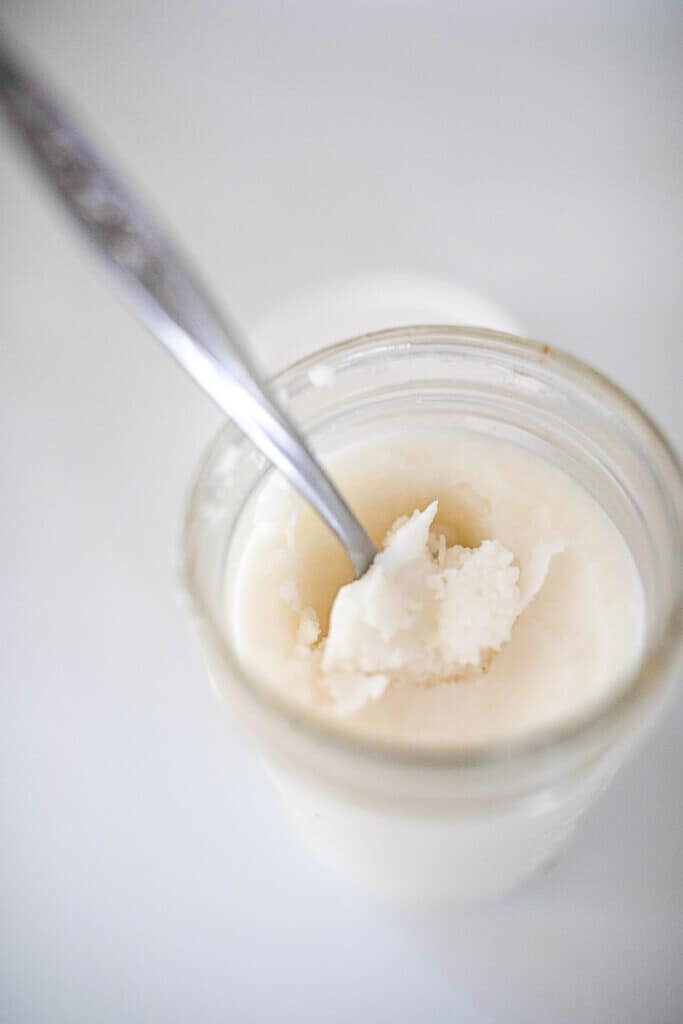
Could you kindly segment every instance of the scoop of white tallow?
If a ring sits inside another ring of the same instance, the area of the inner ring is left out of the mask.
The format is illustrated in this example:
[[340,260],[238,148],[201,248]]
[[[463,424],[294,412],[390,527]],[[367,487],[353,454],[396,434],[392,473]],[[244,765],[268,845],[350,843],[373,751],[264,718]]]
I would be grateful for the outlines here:
[[436,500],[425,509],[396,521],[386,539],[384,547],[364,576],[340,589],[332,608],[328,635],[323,644],[322,672],[338,714],[349,714],[381,696],[393,679],[419,684],[452,681],[480,672],[510,638],[515,621],[543,585],[553,555],[564,548],[559,542],[537,544],[522,582],[512,553],[496,540],[485,540],[478,548],[447,547],[444,538],[431,530],[438,508]]

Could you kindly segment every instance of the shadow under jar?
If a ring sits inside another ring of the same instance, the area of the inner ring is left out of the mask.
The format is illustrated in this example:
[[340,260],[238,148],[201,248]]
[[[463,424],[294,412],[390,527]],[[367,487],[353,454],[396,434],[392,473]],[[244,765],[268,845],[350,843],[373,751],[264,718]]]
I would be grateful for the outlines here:
[[[229,424],[218,434],[202,462],[185,512],[183,578],[213,684],[259,752],[299,831],[323,861],[370,892],[397,900],[477,902],[516,885],[558,854],[582,814],[612,776],[661,705],[681,647],[682,623],[683,480],[679,463],[663,436],[637,405],[605,378],[569,356],[512,336],[473,328],[423,326],[378,332],[322,350],[280,374],[273,384],[320,457],[393,429],[406,433],[431,426],[514,444],[546,460],[573,479],[599,504],[626,542],[642,586],[645,618],[644,648],[637,667],[625,678],[615,679],[607,696],[587,711],[523,736],[472,745],[429,745],[356,735],[344,720],[310,714],[271,681],[248,672],[236,652],[228,611],[232,566],[238,558],[245,509],[271,472],[261,454]],[[263,644],[268,642],[268,623],[264,621]]]

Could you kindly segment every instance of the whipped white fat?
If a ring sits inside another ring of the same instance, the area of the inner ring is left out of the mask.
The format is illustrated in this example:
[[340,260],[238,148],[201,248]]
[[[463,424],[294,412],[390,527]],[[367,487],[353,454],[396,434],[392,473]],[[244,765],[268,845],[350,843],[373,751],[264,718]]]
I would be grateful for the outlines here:
[[[561,542],[538,544],[522,580],[512,552],[495,540],[485,540],[477,547],[447,546],[445,537],[432,529],[439,505],[436,500],[426,508],[396,521],[385,539],[384,546],[364,576],[340,589],[332,607],[328,636],[322,643],[321,678],[333,699],[337,714],[350,714],[382,696],[394,678],[416,685],[460,680],[484,672],[491,658],[510,640],[514,623],[542,586],[552,557],[565,546]],[[301,629],[313,643],[318,639],[311,608],[303,610]]]
[[[330,611],[351,577],[348,560],[327,527],[275,473],[247,505],[233,544],[225,579],[226,625],[241,664],[300,714],[323,721],[333,718],[351,735],[428,749],[511,741],[584,714],[605,699],[634,668],[644,649],[646,618],[642,583],[623,536],[598,503],[569,475],[545,459],[513,444],[437,427],[389,434],[334,449],[325,464],[357,515],[377,541],[400,517],[418,508],[422,517],[438,495],[438,514],[429,524],[427,575],[440,575],[448,545],[462,545],[458,588],[489,559],[499,565],[483,542],[494,539],[515,558],[501,566],[504,579],[518,568],[519,611],[508,639],[495,651],[489,610],[477,627],[480,665],[471,664],[440,681],[435,677],[411,683],[408,673],[376,658],[367,671],[350,660],[340,670],[333,659],[337,614],[330,638]],[[476,636],[473,624],[447,637],[446,653],[458,653],[454,643]],[[400,646],[425,614],[417,612],[413,627],[396,633]],[[432,608],[444,622],[449,599]],[[321,665],[328,646],[332,663],[326,672]],[[473,614],[475,603],[467,597],[463,612]],[[432,620],[430,638],[443,637]],[[503,602],[496,596],[496,607],[502,615]],[[453,578],[445,591],[453,593]]]

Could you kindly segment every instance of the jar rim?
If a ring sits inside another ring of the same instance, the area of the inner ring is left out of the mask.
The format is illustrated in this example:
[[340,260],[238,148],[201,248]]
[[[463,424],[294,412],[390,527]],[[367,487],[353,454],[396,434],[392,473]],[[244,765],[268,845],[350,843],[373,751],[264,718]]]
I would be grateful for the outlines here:
[[[517,738],[468,744],[449,744],[431,748],[385,739],[358,735],[331,719],[315,717],[303,711],[245,668],[221,631],[217,629],[194,584],[190,538],[200,503],[202,481],[216,449],[244,435],[229,421],[220,428],[201,458],[185,502],[182,523],[181,582],[204,634],[246,697],[255,702],[266,713],[307,739],[334,747],[339,752],[399,766],[457,770],[548,759],[554,754],[565,753],[625,721],[660,688],[683,652],[683,581],[679,587],[656,648],[645,652],[635,668],[615,686],[605,698],[582,714],[532,731]],[[341,357],[381,353],[385,349],[397,351],[442,344],[451,350],[455,343],[461,353],[481,354],[505,352],[529,365],[540,363],[579,384],[584,390],[613,401],[669,463],[674,475],[667,483],[667,491],[673,494],[678,534],[683,544],[683,465],[666,436],[639,403],[604,374],[578,358],[545,343],[486,328],[438,324],[397,327],[374,331],[318,349],[283,369],[270,380],[270,386],[281,391],[316,367]]]

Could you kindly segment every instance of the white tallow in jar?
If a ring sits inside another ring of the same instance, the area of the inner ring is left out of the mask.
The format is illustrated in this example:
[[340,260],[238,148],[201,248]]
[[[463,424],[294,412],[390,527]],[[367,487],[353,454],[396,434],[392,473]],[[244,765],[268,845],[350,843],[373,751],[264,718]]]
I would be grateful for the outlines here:
[[614,773],[664,695],[680,638],[681,474],[670,448],[645,416],[609,382],[566,357],[507,335],[462,328],[400,328],[333,347],[281,374],[275,386],[378,546],[399,518],[416,514],[412,529],[423,528],[420,551],[396,571],[403,593],[393,592],[390,563],[380,580],[333,603],[352,575],[342,550],[317,518],[231,427],[221,433],[204,462],[187,511],[185,577],[213,681],[256,745],[297,827],[315,852],[341,874],[377,894],[399,900],[479,901],[512,887],[557,855],[585,809]]

